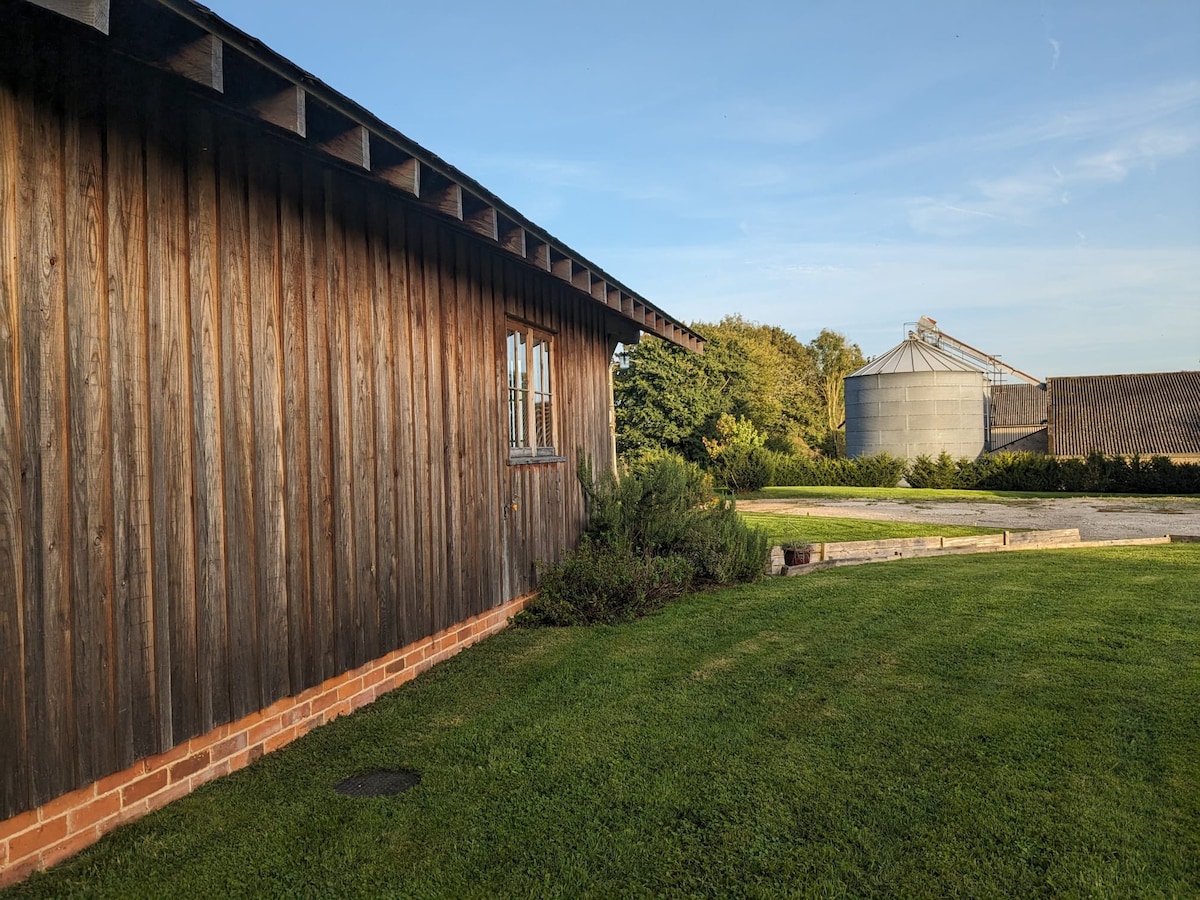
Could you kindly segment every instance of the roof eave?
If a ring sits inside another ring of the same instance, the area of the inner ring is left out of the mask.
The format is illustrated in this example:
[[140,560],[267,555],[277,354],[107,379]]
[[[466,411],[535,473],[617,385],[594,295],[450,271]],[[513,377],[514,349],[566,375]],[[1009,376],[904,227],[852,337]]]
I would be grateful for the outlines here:
[[[451,222],[528,265],[555,276],[641,330],[697,352],[703,352],[703,338],[519,213],[483,186],[334,89],[209,10],[189,0],[25,0],[83,24],[106,36],[113,50],[186,79],[226,107],[284,133],[293,140],[409,198],[428,211]],[[137,16],[138,29],[120,27]]]

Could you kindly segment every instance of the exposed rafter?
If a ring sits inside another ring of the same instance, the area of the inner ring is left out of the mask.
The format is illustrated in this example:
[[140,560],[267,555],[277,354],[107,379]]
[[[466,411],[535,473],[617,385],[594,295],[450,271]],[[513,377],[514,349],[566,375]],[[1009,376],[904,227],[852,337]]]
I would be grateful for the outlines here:
[[205,8],[187,0],[25,0],[94,29],[123,54],[182,77],[210,93],[213,101],[271,126],[295,140],[405,194],[535,268],[551,273],[619,316],[660,337],[694,350],[703,351],[703,340],[521,215],[485,188],[336,91]]

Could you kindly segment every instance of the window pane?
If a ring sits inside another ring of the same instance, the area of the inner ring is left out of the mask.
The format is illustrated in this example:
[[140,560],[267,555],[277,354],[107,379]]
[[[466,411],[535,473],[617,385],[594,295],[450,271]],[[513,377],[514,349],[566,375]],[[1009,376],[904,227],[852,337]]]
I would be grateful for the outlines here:
[[517,333],[509,328],[507,335],[507,364],[508,384],[510,389],[517,387]]
[[536,417],[537,425],[537,448],[542,449],[553,449],[554,444],[552,426],[552,401],[549,394],[538,394]]
[[527,416],[527,409],[526,392],[513,389],[509,391],[509,443],[510,449],[525,447],[529,445],[526,432]]
[[523,389],[529,388],[528,379],[528,351],[526,337],[523,332],[516,333],[516,348],[517,386]]
[[547,340],[539,340],[534,346],[534,356],[537,367],[537,373],[534,383],[535,389],[544,393],[550,393],[550,346]]
[[528,328],[516,325],[507,329],[506,335],[508,446],[513,455],[535,454],[550,455],[555,454],[555,440],[553,423],[551,338],[537,334]]

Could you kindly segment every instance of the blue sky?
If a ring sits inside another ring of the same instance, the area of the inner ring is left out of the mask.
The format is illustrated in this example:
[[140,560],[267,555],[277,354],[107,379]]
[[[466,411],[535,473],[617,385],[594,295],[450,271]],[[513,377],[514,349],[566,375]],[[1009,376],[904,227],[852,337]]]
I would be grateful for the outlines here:
[[711,320],[736,312],[811,339],[822,326],[839,330],[873,356],[904,337],[904,323],[929,314],[948,332],[1039,376],[1200,369],[1200,2],[860,2],[542,2],[385,2],[381,0],[208,0],[212,9],[456,166],[601,267],[681,320]]

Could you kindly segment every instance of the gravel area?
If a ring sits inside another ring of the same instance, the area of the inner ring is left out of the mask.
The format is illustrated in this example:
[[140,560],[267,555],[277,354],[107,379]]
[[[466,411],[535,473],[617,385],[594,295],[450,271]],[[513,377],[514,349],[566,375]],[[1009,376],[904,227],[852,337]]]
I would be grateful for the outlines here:
[[981,526],[1008,529],[1050,530],[1076,527],[1082,540],[1094,540],[1177,535],[1200,535],[1200,499],[1144,497],[1108,499],[1088,498],[1027,499],[998,502],[950,501],[905,501],[862,499],[782,499],[737,501],[739,510],[769,513]]

